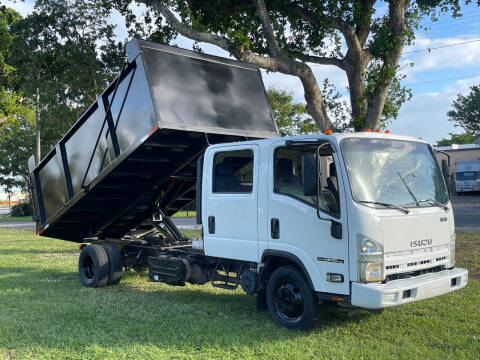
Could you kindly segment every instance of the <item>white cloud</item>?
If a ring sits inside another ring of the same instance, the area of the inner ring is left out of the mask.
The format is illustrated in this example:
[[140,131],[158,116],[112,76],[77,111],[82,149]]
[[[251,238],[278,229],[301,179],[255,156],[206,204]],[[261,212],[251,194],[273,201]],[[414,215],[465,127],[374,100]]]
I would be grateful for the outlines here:
[[433,144],[441,138],[448,137],[448,133],[461,133],[463,129],[454,127],[454,124],[448,120],[446,113],[451,109],[451,105],[458,93],[467,93],[469,86],[480,83],[480,77],[457,81],[443,91],[426,93],[414,96],[411,101],[404,104],[400,111],[398,119],[393,122],[388,128],[394,133],[409,135],[415,137],[422,137]]
[[[299,78],[295,76],[286,75],[281,73],[269,73],[265,71],[261,71],[266,88],[272,87],[280,89],[285,89],[291,92],[295,101],[304,101],[304,92],[302,84]],[[316,66],[312,68],[320,88],[324,79],[327,78],[331,84],[333,84],[340,93],[343,94],[347,93],[348,82],[345,73],[341,70],[333,66]]]
[[[404,72],[412,79],[411,75],[425,71],[449,69],[456,69],[468,66],[478,66],[480,57],[480,41],[466,44],[431,50],[431,52],[425,51],[414,53],[405,54],[401,62],[402,66],[413,61],[414,65],[413,68],[407,68]],[[405,48],[405,52],[420,50],[442,46],[450,45],[467,41],[479,39],[477,37],[460,36],[462,37],[433,39],[417,38],[415,45]]]

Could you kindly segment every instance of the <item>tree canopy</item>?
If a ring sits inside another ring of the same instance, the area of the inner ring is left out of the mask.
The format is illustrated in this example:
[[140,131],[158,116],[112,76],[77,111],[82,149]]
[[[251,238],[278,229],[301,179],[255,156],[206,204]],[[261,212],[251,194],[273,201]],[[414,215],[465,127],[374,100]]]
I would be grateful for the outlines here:
[[135,2],[144,3],[148,9],[143,23],[156,29],[152,30],[153,35],[160,34],[159,38],[164,40],[180,34],[195,41],[216,45],[237,59],[260,66],[265,69],[298,77],[303,85],[307,110],[321,130],[339,127],[338,122],[331,118],[319,83],[313,73],[311,64],[334,66],[344,71],[347,77],[350,96],[350,127],[359,130],[367,127],[374,128],[396,117],[401,104],[411,97],[410,91],[400,85],[399,62],[404,45],[409,44],[414,40],[414,29],[418,26],[421,16],[428,15],[434,17],[439,12],[452,11],[454,16],[458,15],[460,8],[459,0],[397,0],[385,1],[386,11],[378,11],[377,0],[301,0],[217,0],[211,1],[189,0],[115,0],[105,3],[107,7],[114,6],[127,17],[127,25],[136,29],[142,25],[128,5]]
[[38,87],[40,95],[39,103],[42,151],[42,155],[46,154],[94,100],[118,72],[124,58],[124,44],[114,41],[114,26],[109,21],[109,12],[97,2],[92,0],[37,0],[32,14],[22,19],[18,13],[3,6],[0,15],[0,72],[9,76],[0,77],[0,125],[4,123],[0,136],[0,184],[7,188],[17,187],[26,188],[28,173],[27,162],[33,151],[35,129],[33,108],[35,95]]
[[15,11],[4,6],[0,6],[0,186],[8,190],[16,186],[21,186],[26,183],[26,174],[28,174],[27,163],[26,159],[30,156],[33,143],[33,109],[31,103],[23,95],[20,91],[14,74],[15,68],[10,63],[10,46],[16,41],[16,37],[12,30],[21,20],[21,16]]
[[469,144],[474,143],[475,139],[475,136],[471,134],[466,133],[462,134],[456,134],[450,133],[450,138],[444,138],[438,141],[436,145],[437,146],[449,146],[453,144]]
[[452,105],[453,109],[447,112],[450,121],[454,122],[456,126],[463,128],[467,133],[476,136],[480,136],[480,86],[472,86],[469,93],[465,96],[461,94],[458,94]]
[[304,103],[294,102],[292,94],[286,91],[273,88],[270,88],[267,92],[268,98],[279,133],[283,136],[288,136],[313,133],[318,131],[318,127],[307,113]]
[[15,29],[18,39],[11,47],[11,62],[15,69],[17,80],[25,95],[32,98],[38,87],[40,95],[40,118],[43,131],[42,140],[44,150],[48,150],[78,118],[119,71],[123,58],[124,43],[115,43],[114,30],[115,26],[108,22],[109,12],[92,0],[36,0],[34,12],[18,23]]

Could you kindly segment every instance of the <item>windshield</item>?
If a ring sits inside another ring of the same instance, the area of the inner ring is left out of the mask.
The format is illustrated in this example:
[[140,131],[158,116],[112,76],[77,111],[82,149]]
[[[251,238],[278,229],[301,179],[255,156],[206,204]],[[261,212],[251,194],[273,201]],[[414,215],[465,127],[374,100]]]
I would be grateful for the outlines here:
[[476,180],[479,178],[479,173],[475,171],[469,171],[467,172],[457,172],[456,175],[456,179],[457,181]]
[[381,202],[401,206],[432,206],[427,203],[416,203],[422,200],[434,200],[444,205],[448,200],[443,178],[434,154],[427,144],[407,141],[381,139],[349,138],[341,141],[341,147],[354,199],[358,202],[366,201],[371,202]]

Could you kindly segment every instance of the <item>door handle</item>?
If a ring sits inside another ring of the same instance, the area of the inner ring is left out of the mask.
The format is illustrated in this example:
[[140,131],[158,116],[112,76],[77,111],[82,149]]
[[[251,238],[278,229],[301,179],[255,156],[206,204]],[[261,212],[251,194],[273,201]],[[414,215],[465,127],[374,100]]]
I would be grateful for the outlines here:
[[279,220],[278,218],[272,218],[271,221],[271,238],[274,239],[279,239],[280,235],[280,231]]
[[209,216],[208,219],[208,230],[209,234],[215,234],[215,217],[213,216]]

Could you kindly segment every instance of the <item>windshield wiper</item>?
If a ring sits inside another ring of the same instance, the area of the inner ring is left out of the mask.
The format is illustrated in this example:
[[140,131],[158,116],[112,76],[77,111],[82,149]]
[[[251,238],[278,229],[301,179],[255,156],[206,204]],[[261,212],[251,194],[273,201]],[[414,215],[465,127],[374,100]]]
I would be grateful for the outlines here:
[[358,201],[359,203],[366,204],[371,204],[383,206],[389,208],[397,209],[398,210],[406,214],[408,214],[410,211],[408,209],[392,204],[380,202],[372,201]]
[[419,205],[417,204],[424,202],[428,203],[428,204],[436,206],[441,208],[446,211],[448,210],[448,206],[445,205],[433,199],[429,198],[429,199],[418,200],[415,202],[418,207]]
[[400,173],[401,172],[397,172],[397,174],[406,188],[410,195],[413,199],[416,203],[417,201],[417,199],[406,182]]

